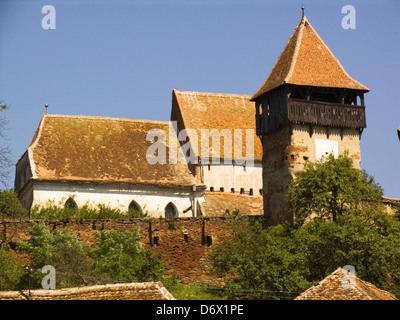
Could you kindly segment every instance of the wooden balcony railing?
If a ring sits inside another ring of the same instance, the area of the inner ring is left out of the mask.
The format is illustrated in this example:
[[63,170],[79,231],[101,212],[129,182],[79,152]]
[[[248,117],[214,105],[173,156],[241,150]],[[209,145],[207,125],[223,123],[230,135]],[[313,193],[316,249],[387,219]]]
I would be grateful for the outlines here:
[[288,118],[289,122],[300,123],[304,123],[316,125],[350,128],[354,129],[366,127],[365,106],[348,105],[336,103],[329,103],[314,101],[308,101],[297,99],[288,99]]

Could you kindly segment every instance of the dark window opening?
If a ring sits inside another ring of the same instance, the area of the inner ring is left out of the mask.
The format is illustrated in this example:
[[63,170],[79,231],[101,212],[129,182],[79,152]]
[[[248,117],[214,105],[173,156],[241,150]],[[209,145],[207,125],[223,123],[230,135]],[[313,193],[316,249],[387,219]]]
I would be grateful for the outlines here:
[[220,192],[224,192],[224,188],[222,186],[220,189]]
[[212,244],[212,236],[211,235],[207,235],[206,238],[206,242],[207,246],[211,246]]
[[73,198],[68,198],[68,199],[65,203],[65,208],[72,209],[77,211],[78,209],[78,207],[76,203]]
[[168,218],[174,218],[178,217],[178,212],[175,206],[170,202],[165,208],[165,217]]
[[214,191],[214,187],[210,187],[210,191],[213,192]]
[[231,188],[231,193],[235,193],[235,189],[233,188]]
[[322,92],[314,91],[316,92],[312,92],[310,96],[310,100],[315,101],[330,102],[335,103],[339,102],[337,97],[334,93]]
[[357,96],[353,94],[348,94],[345,98],[344,100],[345,104],[356,105],[357,105]]
[[299,99],[303,99],[303,97],[299,91],[300,90],[294,90],[290,97],[290,98]]
[[244,188],[240,188],[240,194],[244,194]]
[[249,195],[253,195],[253,190],[254,189],[250,188],[249,193]]
[[138,211],[136,212],[141,212],[141,208],[140,207],[135,201],[131,201],[131,203],[129,205],[128,210],[131,212]]

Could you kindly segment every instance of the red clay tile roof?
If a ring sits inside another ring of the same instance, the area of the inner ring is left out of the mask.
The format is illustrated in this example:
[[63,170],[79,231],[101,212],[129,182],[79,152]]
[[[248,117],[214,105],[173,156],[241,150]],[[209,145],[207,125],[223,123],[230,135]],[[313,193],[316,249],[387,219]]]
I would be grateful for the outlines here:
[[[31,290],[30,300],[176,300],[163,285],[161,282],[145,282],[143,283],[129,283],[104,285],[81,287],[63,289],[51,290]],[[23,292],[19,291],[11,291],[7,292],[0,292],[0,300],[28,300],[28,291]]]
[[398,300],[394,295],[356,277],[354,286],[347,286],[342,283],[351,283],[344,279],[349,273],[348,271],[341,268],[339,268],[323,280],[317,285],[310,288],[294,299],[297,300]]
[[[146,158],[146,151],[153,141],[146,141],[146,133],[153,128],[163,130],[168,140],[169,122],[165,122],[82,116],[53,115],[45,114],[42,119],[28,152],[32,174],[32,179],[41,180],[94,182],[99,183],[118,183],[141,184],[164,186],[190,186],[197,184],[195,178],[190,173],[186,164],[149,164]],[[168,156],[168,144],[166,151]]]
[[[225,129],[230,130],[232,137],[232,142],[234,142],[234,129],[242,129],[242,155],[246,156],[246,129],[252,129],[254,142],[254,161],[262,161],[262,145],[259,137],[256,136],[255,123],[255,104],[249,100],[250,95],[229,94],[196,92],[180,91],[173,90],[173,102],[171,116],[171,120],[177,120],[179,130],[188,129],[195,129],[197,132],[199,146],[201,143],[201,129],[216,129],[220,132]],[[221,141],[220,157],[223,158],[224,142]],[[235,159],[234,154],[234,148],[232,145],[232,159]],[[198,155],[202,155],[200,146],[199,151]],[[212,145],[210,142],[210,154],[212,154],[211,149]]]
[[220,216],[228,214],[232,214],[236,211],[238,211],[243,215],[263,215],[263,200],[262,196],[251,196],[247,195],[230,193],[222,192],[212,192],[204,191],[204,198],[205,202],[201,203],[201,208],[203,215],[208,216]]
[[305,16],[303,16],[278,59],[266,81],[261,86],[250,99],[253,100],[265,93],[285,83],[289,84],[309,86],[337,88],[344,88],[365,91],[369,91],[369,89],[349,76],[340,63],[320,37],[311,25]]

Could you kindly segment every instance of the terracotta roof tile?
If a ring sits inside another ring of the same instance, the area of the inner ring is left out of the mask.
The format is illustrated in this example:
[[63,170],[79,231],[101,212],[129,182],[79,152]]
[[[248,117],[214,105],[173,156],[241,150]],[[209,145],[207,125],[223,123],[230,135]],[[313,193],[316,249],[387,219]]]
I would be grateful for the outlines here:
[[297,300],[397,300],[397,298],[392,294],[386,291],[380,289],[375,286],[356,277],[355,278],[354,286],[343,285],[343,283],[351,283],[344,278],[349,275],[349,271],[339,268],[323,280],[317,285],[310,288],[294,299]]
[[252,196],[239,194],[220,192],[212,192],[204,191],[204,201],[201,205],[202,213],[206,216],[219,216],[226,215],[227,213],[231,214],[238,210],[242,215],[263,215],[263,200],[262,196]]
[[[201,143],[201,129],[216,129],[220,132],[227,129],[231,132],[232,140],[234,144],[234,129],[242,129],[242,155],[246,157],[246,129],[253,129],[254,152],[254,161],[262,161],[262,145],[259,137],[256,136],[255,123],[255,104],[249,100],[250,95],[230,94],[212,93],[179,91],[173,90],[173,103],[171,116],[171,120],[177,120],[179,130],[188,129],[196,129],[199,146]],[[221,144],[220,155],[223,159],[224,151],[224,142],[221,138]],[[212,152],[212,145],[210,142],[210,154],[217,154]],[[232,158],[235,159],[234,154],[234,148],[232,145]],[[201,148],[199,147],[198,155],[201,155]],[[248,158],[253,157],[251,154]]]
[[352,89],[364,91],[369,91],[369,89],[349,76],[340,63],[314,29],[305,16],[300,21],[281,54],[267,79],[250,99],[253,100],[265,93],[285,83],[289,84],[309,86]]
[[[70,288],[53,290],[31,290],[30,300],[176,300],[163,285],[161,282],[145,282],[143,283],[135,283],[115,284]],[[0,292],[0,300],[27,300],[28,296],[28,292],[14,291],[8,292]]]
[[44,115],[33,141],[28,150],[33,179],[64,181],[81,181],[101,183],[118,183],[141,184],[165,186],[190,186],[197,183],[196,179],[190,173],[186,164],[150,164],[146,158],[146,151],[153,141],[146,141],[146,135],[149,130],[154,129],[162,130],[168,139],[169,122],[152,121],[82,116],[50,115]]

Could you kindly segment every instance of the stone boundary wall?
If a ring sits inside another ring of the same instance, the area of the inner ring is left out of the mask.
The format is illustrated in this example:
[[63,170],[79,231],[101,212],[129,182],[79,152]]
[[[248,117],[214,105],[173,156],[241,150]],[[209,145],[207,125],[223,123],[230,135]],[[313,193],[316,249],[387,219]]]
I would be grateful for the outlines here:
[[[52,220],[0,221],[0,241],[8,241],[13,249],[17,241],[28,238],[29,227],[31,222],[42,222],[52,229],[63,229],[67,228],[78,234],[83,241],[91,245],[95,245],[93,233],[97,231],[107,230],[126,231],[140,228],[140,243],[147,249],[151,247],[155,252],[163,254],[163,258],[167,265],[167,273],[179,275],[183,283],[206,282],[223,283],[224,279],[217,277],[213,272],[207,255],[217,245],[223,245],[229,236],[229,226],[232,221],[232,217],[204,217],[200,218],[150,219],[82,219]],[[263,219],[263,216],[252,216],[245,219]]]

